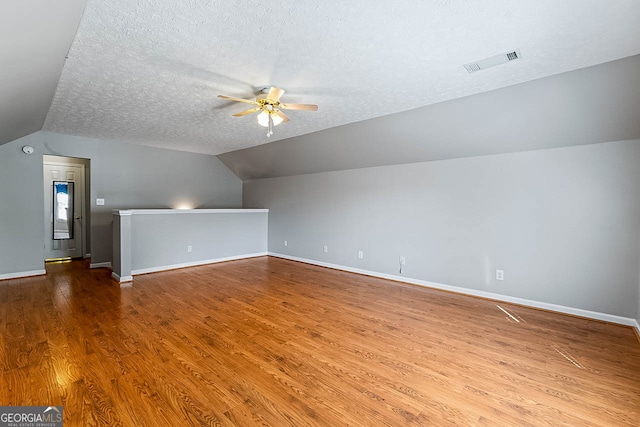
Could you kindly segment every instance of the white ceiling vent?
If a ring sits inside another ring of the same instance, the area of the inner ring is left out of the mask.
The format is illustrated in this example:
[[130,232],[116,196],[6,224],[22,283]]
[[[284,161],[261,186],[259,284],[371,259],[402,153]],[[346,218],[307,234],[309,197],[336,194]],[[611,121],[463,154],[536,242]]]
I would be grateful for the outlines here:
[[464,64],[465,69],[470,73],[476,72],[482,70],[499,65],[521,58],[521,54],[518,48],[514,50],[507,52],[488,58],[478,61],[466,64]]

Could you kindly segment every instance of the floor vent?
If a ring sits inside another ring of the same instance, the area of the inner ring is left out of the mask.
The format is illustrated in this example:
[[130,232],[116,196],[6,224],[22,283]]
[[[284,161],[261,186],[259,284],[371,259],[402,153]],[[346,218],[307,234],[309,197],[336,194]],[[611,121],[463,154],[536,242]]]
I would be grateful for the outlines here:
[[475,62],[464,64],[465,69],[470,73],[472,73],[502,64],[521,58],[521,53],[518,49],[511,51],[507,52]]

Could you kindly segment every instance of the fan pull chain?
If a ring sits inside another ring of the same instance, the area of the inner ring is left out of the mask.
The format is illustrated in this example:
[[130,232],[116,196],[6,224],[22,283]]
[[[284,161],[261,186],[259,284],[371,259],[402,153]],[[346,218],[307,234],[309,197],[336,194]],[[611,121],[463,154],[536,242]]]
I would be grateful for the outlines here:
[[273,121],[272,115],[273,114],[269,113],[268,122],[268,131],[266,135],[268,137],[272,136],[274,132],[273,131],[274,124]]

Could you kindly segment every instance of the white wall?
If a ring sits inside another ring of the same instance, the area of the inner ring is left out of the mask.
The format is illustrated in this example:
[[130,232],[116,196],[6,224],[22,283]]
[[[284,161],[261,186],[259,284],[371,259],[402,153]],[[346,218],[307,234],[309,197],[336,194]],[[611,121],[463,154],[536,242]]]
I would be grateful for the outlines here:
[[[639,302],[640,210],[640,140],[535,151],[266,179],[244,182],[244,208],[269,208],[269,251],[292,256],[387,274],[399,274],[399,256],[406,256],[405,277],[630,318],[638,317]],[[495,269],[505,270],[505,281],[495,281]],[[357,259],[357,250],[364,251],[364,260]],[[323,253],[323,245],[329,245],[329,253]]]
[[[0,146],[0,239],[0,277],[7,277],[17,273],[41,270],[43,266],[44,225],[43,220],[43,154],[84,158],[90,160],[91,228],[91,249],[92,263],[110,262],[112,254],[112,209],[149,208],[173,208],[185,203],[193,207],[206,208],[241,208],[242,182],[214,156],[195,154],[95,139],[63,135],[47,132],[39,132]],[[24,144],[35,147],[35,153],[31,155],[22,154],[21,148]],[[96,206],[95,201],[97,197],[105,199],[105,206]]]

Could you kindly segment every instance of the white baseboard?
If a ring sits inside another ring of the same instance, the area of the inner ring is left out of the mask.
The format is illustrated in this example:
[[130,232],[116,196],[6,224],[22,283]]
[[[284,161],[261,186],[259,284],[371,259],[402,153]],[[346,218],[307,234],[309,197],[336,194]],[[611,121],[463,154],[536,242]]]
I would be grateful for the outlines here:
[[90,263],[90,267],[91,269],[98,268],[112,268],[112,263],[110,262],[102,262],[98,263]]
[[20,272],[4,274],[0,274],[0,280],[6,280],[11,279],[28,277],[40,275],[44,275],[46,274],[46,270],[42,269],[43,270],[36,270],[32,271]]
[[143,274],[164,271],[183,268],[203,265],[223,262],[228,261],[244,259],[258,257],[263,256],[267,256],[269,252],[262,252],[260,253],[246,254],[214,259],[203,260],[185,263],[175,264],[163,266],[132,270],[131,274],[134,276],[139,274]]
[[121,277],[117,274],[114,272],[113,271],[111,277],[113,278],[121,284],[123,283],[130,282],[134,279],[133,278],[132,276],[125,276]]
[[640,340],[640,324],[637,319],[632,319],[634,324],[633,325],[634,329],[635,328],[638,339]]
[[87,259],[91,258],[91,254],[89,253],[83,255],[83,259]]
[[267,255],[276,257],[310,264],[355,273],[432,288],[438,289],[505,302],[508,302],[531,307],[582,317],[618,324],[635,327],[640,334],[640,327],[636,319],[559,305],[514,297],[444,284],[382,273],[339,265],[282,254],[270,252]]

